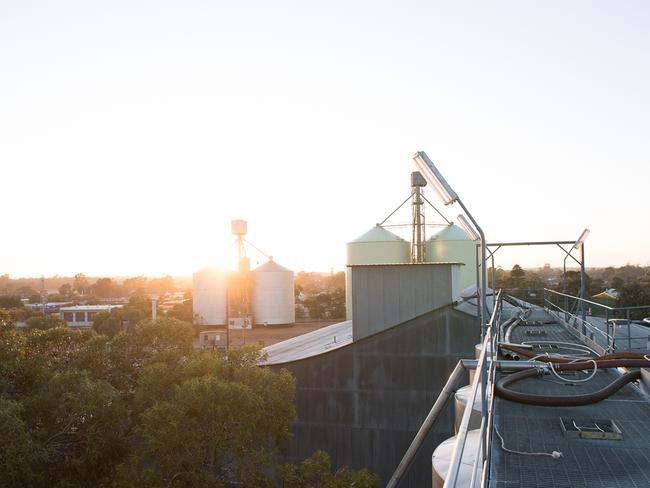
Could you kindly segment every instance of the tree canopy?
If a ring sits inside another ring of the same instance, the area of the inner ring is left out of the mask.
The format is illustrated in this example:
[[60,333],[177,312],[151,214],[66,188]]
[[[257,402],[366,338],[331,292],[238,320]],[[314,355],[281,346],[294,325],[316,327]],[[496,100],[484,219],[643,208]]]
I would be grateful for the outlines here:
[[354,486],[377,486],[376,478],[365,472],[355,472],[343,469],[333,473],[322,453],[298,466],[275,466],[274,456],[290,437],[289,427],[295,418],[293,377],[286,371],[278,373],[259,366],[260,350],[253,348],[234,349],[226,353],[197,351],[192,347],[193,331],[189,324],[173,318],[140,321],[129,332],[119,331],[111,338],[93,330],[79,331],[63,327],[17,331],[10,313],[0,309],[0,437],[0,487],[196,487],[271,487],[281,480],[288,486],[312,486],[327,487],[350,486],[349,480],[360,480]]

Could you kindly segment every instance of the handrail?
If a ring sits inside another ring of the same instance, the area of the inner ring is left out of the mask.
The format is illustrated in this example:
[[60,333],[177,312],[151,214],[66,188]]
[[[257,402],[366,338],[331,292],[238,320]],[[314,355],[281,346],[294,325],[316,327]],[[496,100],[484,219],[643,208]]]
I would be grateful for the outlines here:
[[577,320],[581,322],[584,326],[588,328],[593,332],[593,331],[597,332],[606,338],[611,340],[612,336],[601,330],[589,322],[574,314],[563,309],[559,306],[547,300],[547,304],[555,308],[560,312],[567,314]]
[[[498,327],[497,317],[500,317],[501,302],[501,290],[499,290],[490,320],[485,328],[485,333],[473,383],[463,416],[459,427],[453,452],[444,486],[446,488],[456,488],[459,481],[459,475],[462,459],[469,430],[469,423],[480,384],[481,386],[481,393],[483,420],[481,425],[480,434],[481,441],[476,454],[474,469],[478,469],[478,463],[480,463],[482,475],[478,481],[485,484],[487,480],[488,459],[487,455],[489,444],[490,431],[487,420],[492,416],[492,402],[488,412],[488,398],[487,393],[488,375],[494,373],[494,363],[496,348],[495,339],[498,335],[495,331]],[[471,478],[476,482],[474,471]],[[488,368],[488,353],[490,357],[490,364]]]
[[612,311],[619,310],[616,308],[612,307],[602,304],[585,299],[572,295],[560,292],[550,289],[544,288],[543,291],[551,293],[557,295],[573,299],[578,300],[585,303],[603,308]]
[[544,288],[543,291],[558,295],[577,300],[592,305],[611,311],[641,310],[642,309],[650,309],[650,305],[633,306],[623,307],[612,307],[605,305],[601,303],[595,302],[582,298],[572,295],[556,291],[548,288]]

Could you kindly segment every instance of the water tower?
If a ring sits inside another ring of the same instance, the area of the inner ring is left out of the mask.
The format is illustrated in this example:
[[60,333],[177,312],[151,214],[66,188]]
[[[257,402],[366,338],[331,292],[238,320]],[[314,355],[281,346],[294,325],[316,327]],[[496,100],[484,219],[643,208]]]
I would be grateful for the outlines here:
[[231,277],[228,289],[229,298],[228,301],[228,309],[229,325],[238,328],[249,328],[251,323],[251,283],[250,260],[246,255],[245,243],[246,241],[244,236],[247,234],[247,222],[243,220],[235,220],[231,221],[231,233],[236,236],[236,240],[238,259],[238,272],[233,274]]

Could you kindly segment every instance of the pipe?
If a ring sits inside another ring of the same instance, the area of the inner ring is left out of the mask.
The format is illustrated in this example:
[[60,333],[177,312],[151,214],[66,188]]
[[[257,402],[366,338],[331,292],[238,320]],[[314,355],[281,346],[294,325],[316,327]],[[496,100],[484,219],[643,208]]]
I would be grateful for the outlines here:
[[579,395],[554,396],[540,395],[518,392],[508,389],[507,386],[517,381],[541,374],[538,369],[533,368],[518,372],[500,379],[495,386],[495,393],[500,397],[507,400],[519,403],[541,406],[578,406],[596,403],[612,395],[625,385],[630,382],[640,379],[641,375],[640,371],[629,372],[623,375],[604,388],[595,392]]
[[455,393],[464,377],[464,374],[466,370],[461,361],[459,361],[449,377],[439,396],[419,429],[410,445],[385,488],[396,488],[401,481],[405,473],[424,441],[427,435],[437,419],[443,411],[448,400]]

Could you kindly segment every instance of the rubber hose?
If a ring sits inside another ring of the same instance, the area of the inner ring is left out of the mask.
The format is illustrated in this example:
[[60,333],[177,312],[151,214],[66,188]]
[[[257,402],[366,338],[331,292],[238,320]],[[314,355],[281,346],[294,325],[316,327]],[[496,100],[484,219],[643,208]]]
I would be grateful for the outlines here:
[[[569,359],[558,357],[551,357],[541,356],[537,353],[531,351],[524,348],[519,348],[515,346],[509,346],[502,348],[528,358],[536,357],[537,355],[536,361],[544,362],[563,363],[569,363],[576,360],[574,359]],[[645,359],[643,353],[623,352],[618,353],[614,353],[601,356],[597,356],[589,359],[601,360],[620,359],[632,359],[645,360],[646,366],[650,367],[650,361]],[[643,368],[643,365],[638,366]]]
[[535,367],[517,372],[511,375],[502,378],[495,384],[495,391],[498,396],[507,400],[519,403],[542,406],[578,406],[596,403],[610,396],[616,392],[627,383],[637,380],[641,377],[640,371],[629,372],[614,381],[604,388],[598,391],[581,395],[561,396],[552,396],[532,394],[512,391],[506,387],[523,379],[538,375],[539,371]]

